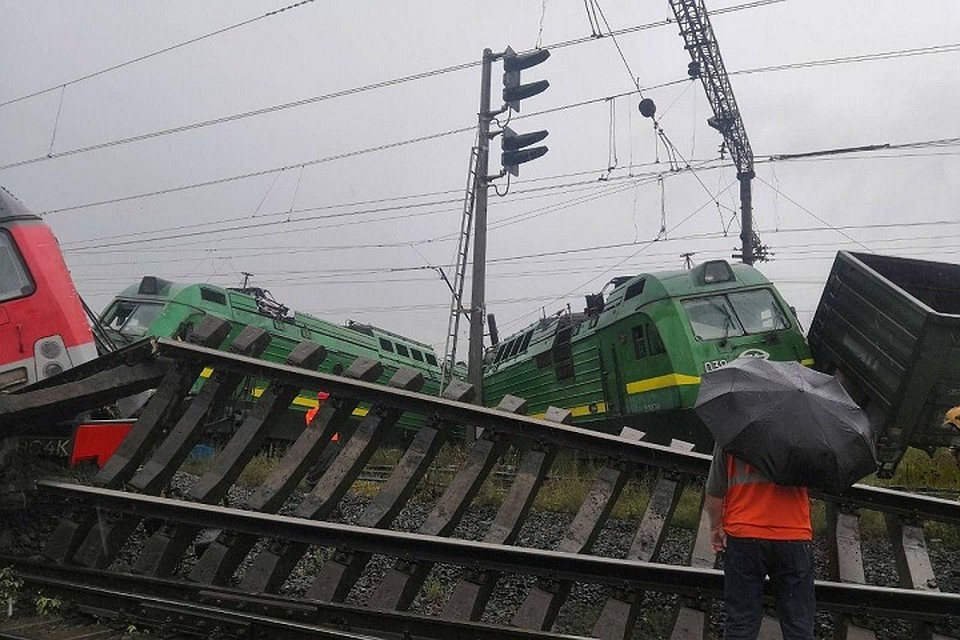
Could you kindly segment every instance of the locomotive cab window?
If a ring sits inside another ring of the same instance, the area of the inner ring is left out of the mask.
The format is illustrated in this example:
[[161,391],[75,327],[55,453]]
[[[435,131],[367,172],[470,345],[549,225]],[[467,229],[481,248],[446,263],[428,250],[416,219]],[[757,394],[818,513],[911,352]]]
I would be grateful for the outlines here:
[[728,297],[746,333],[758,333],[788,329],[790,327],[790,323],[771,292],[765,288],[760,290],[745,291],[730,293]]
[[738,291],[723,295],[684,300],[682,305],[687,315],[697,340],[714,340],[759,333],[789,329],[790,323],[771,291],[766,288],[748,291]]
[[121,300],[113,303],[103,318],[103,323],[107,328],[118,332],[125,336],[138,338],[146,335],[149,326],[163,310],[164,304],[142,303]]
[[656,327],[653,323],[647,323],[633,327],[632,333],[635,355],[637,359],[660,354],[665,352],[665,348],[658,331]]
[[29,272],[12,239],[6,232],[0,230],[0,301],[5,301],[29,295],[35,291],[35,285],[30,276]]
[[687,314],[696,339],[700,341],[724,339],[744,335],[744,331],[741,326],[725,296],[711,296],[713,297],[691,299],[682,301],[682,305]]

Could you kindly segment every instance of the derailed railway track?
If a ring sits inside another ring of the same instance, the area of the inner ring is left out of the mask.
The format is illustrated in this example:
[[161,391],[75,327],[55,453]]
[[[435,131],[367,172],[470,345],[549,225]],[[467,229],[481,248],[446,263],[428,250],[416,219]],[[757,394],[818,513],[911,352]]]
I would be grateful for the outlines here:
[[[70,592],[88,608],[124,610],[145,621],[207,636],[212,628],[240,637],[351,637],[356,633],[379,637],[563,637],[551,630],[575,583],[601,584],[610,592],[591,624],[578,632],[604,638],[631,638],[645,592],[674,593],[680,597],[662,634],[672,638],[703,638],[709,633],[708,604],[723,593],[703,518],[686,555],[685,567],[657,563],[675,509],[686,487],[698,487],[709,466],[708,455],[565,426],[566,412],[550,410],[545,421],[524,417],[522,400],[508,396],[496,410],[469,404],[471,388],[455,381],[440,398],[417,393],[421,382],[413,372],[400,370],[386,387],[368,382],[379,373],[377,362],[359,359],[340,378],[311,371],[324,355],[317,345],[302,343],[284,364],[269,364],[253,357],[263,344],[262,332],[252,329],[238,335],[230,353],[207,348],[223,329],[213,320],[199,324],[190,342],[156,340],[154,348],[99,374],[95,394],[89,378],[76,379],[0,407],[0,415],[8,424],[24,424],[63,403],[74,411],[84,397],[103,401],[112,383],[125,394],[151,371],[157,389],[117,453],[87,487],[59,482],[39,482],[41,492],[67,500],[69,506],[45,545],[43,563],[18,563],[22,576],[53,590]],[[958,637],[960,631],[947,615],[960,610],[960,594],[941,592],[927,548],[923,522],[934,521],[960,528],[960,502],[856,485],[841,496],[817,495],[826,505],[831,574],[816,584],[818,609],[832,613],[838,637],[875,638],[864,621],[872,616],[909,621],[913,637]],[[564,450],[606,461],[555,549],[520,548],[516,541],[555,458]],[[260,487],[235,509],[219,506],[231,485],[265,441],[272,421],[301,389],[322,389],[332,395]],[[202,434],[205,416],[214,414],[247,375],[270,382],[249,415],[181,501],[159,497]],[[331,521],[333,513],[404,411],[421,415],[424,423],[382,486],[352,526]],[[458,471],[414,532],[391,530],[399,513],[408,505],[443,445],[466,424],[483,428]],[[641,472],[653,479],[649,501],[623,558],[601,557],[590,552],[619,498]],[[519,458],[516,474],[481,540],[458,539],[453,533],[496,465],[508,452]],[[900,580],[897,587],[866,585],[859,517],[865,510],[884,514]],[[463,568],[437,617],[407,612],[437,564]],[[502,575],[531,575],[535,581],[500,624],[484,623]],[[323,474],[301,494],[300,485],[360,404],[369,409]],[[315,546],[335,549],[300,594],[283,593],[283,586],[302,557]],[[344,604],[372,557],[396,558],[359,606]],[[127,573],[108,569],[145,519],[155,523]],[[198,535],[212,529],[220,532],[188,568],[183,568]],[[195,396],[189,392],[203,369],[214,371]]]

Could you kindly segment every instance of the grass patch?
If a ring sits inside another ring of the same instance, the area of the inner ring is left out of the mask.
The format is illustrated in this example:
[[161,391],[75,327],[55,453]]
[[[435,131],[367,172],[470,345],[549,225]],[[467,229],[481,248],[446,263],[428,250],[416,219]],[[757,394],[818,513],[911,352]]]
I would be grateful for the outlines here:
[[380,482],[368,480],[356,480],[349,490],[352,495],[368,499],[373,499],[380,490],[381,486]]
[[578,460],[569,452],[561,452],[554,461],[550,469],[548,478],[541,487],[536,497],[533,507],[537,509],[566,513],[575,513],[585,499],[597,476],[599,469],[596,465],[589,461]]
[[628,483],[624,488],[611,513],[611,517],[615,519],[639,519],[643,514],[646,509],[650,499],[650,487],[648,483],[644,481],[635,480]]
[[392,447],[381,447],[372,455],[368,464],[371,466],[396,466],[399,462],[403,454],[403,450]]
[[440,581],[434,578],[430,578],[425,583],[423,587],[423,593],[425,598],[429,601],[433,603],[439,602],[445,593],[445,587]]
[[947,547],[955,549],[960,548],[960,527],[955,526],[933,521],[929,521],[924,524],[924,531],[927,541],[931,541],[936,540]]
[[201,476],[211,467],[212,457],[207,458],[188,458],[181,466],[179,471],[197,476]]
[[259,454],[250,460],[238,478],[237,484],[246,488],[254,488],[260,486],[278,465],[280,458],[266,454]]
[[508,487],[494,478],[492,473],[482,485],[473,502],[474,505],[482,507],[499,507],[506,498]]
[[579,509],[595,479],[580,475],[573,476],[559,476],[548,479],[542,486],[534,502],[534,508],[549,511],[568,513],[574,513]]
[[931,456],[921,450],[910,448],[906,452],[893,476],[887,479],[881,479],[871,475],[862,482],[875,486],[902,487],[908,489],[921,489],[928,488],[952,491],[960,491],[960,466],[948,450],[942,448],[938,450]]
[[691,530],[695,530],[698,528],[702,509],[702,496],[703,490],[699,484],[686,486],[678,502],[671,521],[672,525]]

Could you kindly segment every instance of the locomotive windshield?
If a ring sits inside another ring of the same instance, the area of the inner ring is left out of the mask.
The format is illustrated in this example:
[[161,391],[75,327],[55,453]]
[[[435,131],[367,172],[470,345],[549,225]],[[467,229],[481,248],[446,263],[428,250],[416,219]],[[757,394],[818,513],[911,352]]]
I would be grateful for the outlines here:
[[164,308],[164,304],[127,301],[120,300],[113,303],[103,317],[104,326],[127,337],[138,338],[146,335],[149,326]]
[[697,340],[715,340],[751,334],[788,329],[790,324],[771,291],[764,289],[732,292],[726,294],[681,301]]
[[26,265],[23,261],[11,237],[5,231],[0,231],[0,301],[5,301],[31,294],[35,289]]

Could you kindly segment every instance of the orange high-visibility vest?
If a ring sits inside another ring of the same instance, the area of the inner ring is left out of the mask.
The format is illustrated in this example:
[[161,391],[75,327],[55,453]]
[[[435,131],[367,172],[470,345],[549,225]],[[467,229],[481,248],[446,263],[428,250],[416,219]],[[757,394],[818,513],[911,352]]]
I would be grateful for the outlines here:
[[804,487],[780,486],[770,481],[754,467],[727,453],[727,488],[724,503],[723,526],[727,535],[740,538],[753,538],[773,540],[812,540],[812,531],[808,490]]

